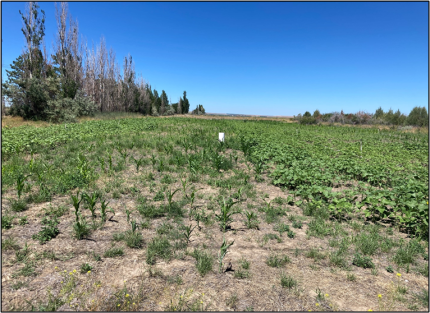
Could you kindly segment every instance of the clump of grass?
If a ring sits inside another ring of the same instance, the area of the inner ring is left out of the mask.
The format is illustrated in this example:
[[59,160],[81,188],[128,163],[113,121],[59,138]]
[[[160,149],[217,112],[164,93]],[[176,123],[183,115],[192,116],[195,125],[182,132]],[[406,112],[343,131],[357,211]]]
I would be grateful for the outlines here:
[[295,228],[301,229],[303,225],[301,221],[293,221],[292,226]]
[[401,245],[396,252],[393,258],[393,260],[397,265],[402,266],[415,263],[415,259],[418,254],[426,252],[425,251],[425,250],[421,244],[415,239],[411,239],[406,245],[402,243]]
[[201,276],[204,276],[213,269],[214,258],[209,252],[201,250],[195,249],[191,255],[196,259],[196,267]]
[[27,219],[27,216],[24,216],[20,218],[18,224],[18,225],[23,226],[29,223]]
[[320,238],[331,234],[331,229],[330,224],[326,223],[324,219],[317,217],[319,218],[315,218],[309,222],[307,231],[305,232],[310,236],[312,236]]
[[424,308],[428,308],[429,306],[429,294],[428,290],[422,289],[420,292],[415,295],[415,299],[419,301]]
[[282,242],[282,240],[278,235],[274,234],[269,233],[271,234],[266,234],[263,236],[263,240],[265,244],[266,243],[270,240],[274,240],[276,239],[278,243]]
[[279,231],[280,237],[284,231],[285,232],[291,231],[290,230],[289,225],[287,225],[283,223],[280,223],[276,224],[273,228],[273,230],[277,231],[278,233]]
[[10,236],[4,240],[2,240],[1,249],[4,250],[17,250],[19,249],[19,245],[17,243],[15,238],[11,236]]
[[124,252],[122,247],[111,247],[111,248],[106,251],[105,250],[104,257],[106,258],[110,258],[122,256],[124,255]]
[[240,269],[239,269],[234,272],[234,276],[235,278],[244,279],[250,277],[250,275],[249,271],[244,270]]
[[6,213],[1,215],[1,225],[2,229],[8,229],[12,228],[12,223],[15,217],[15,215],[9,215]]
[[282,271],[280,275],[280,282],[282,287],[290,289],[297,286],[297,282],[293,277],[289,276],[288,276]]
[[148,244],[147,248],[146,263],[152,265],[156,264],[155,263],[157,258],[161,258],[165,260],[170,260],[172,256],[172,246],[171,244],[165,236],[158,236],[154,238],[153,238],[151,242]]
[[356,281],[356,276],[354,274],[350,273],[347,274],[347,279],[348,281],[352,281],[352,282]]
[[26,210],[27,210],[27,203],[23,199],[19,199],[17,200],[11,200],[11,210],[15,212],[22,212]]
[[242,257],[239,262],[240,262],[242,268],[247,270],[247,268],[248,270],[250,266],[250,262],[244,258]]
[[306,257],[314,259],[316,261],[326,258],[326,256],[325,254],[318,251],[317,249],[313,248],[305,254]]
[[271,254],[266,261],[266,264],[271,267],[276,267],[278,268],[283,266],[286,264],[291,262],[290,258],[286,255],[282,257],[282,256],[274,254]]
[[359,251],[365,255],[374,255],[377,251],[379,247],[379,243],[381,239],[378,233],[374,232],[369,234],[363,233],[361,235],[357,236],[355,244],[357,251]]
[[338,267],[345,268],[347,267],[345,251],[344,249],[339,249],[336,251],[331,252],[329,258],[330,259],[330,263]]
[[356,253],[354,256],[353,261],[353,265],[364,268],[373,268],[375,267],[370,257],[359,255],[361,254]]

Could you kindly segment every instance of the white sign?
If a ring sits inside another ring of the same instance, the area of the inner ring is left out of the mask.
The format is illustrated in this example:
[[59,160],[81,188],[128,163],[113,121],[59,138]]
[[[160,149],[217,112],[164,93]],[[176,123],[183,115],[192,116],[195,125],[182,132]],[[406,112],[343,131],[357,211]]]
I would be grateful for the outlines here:
[[225,136],[225,134],[223,133],[219,133],[219,140],[220,142],[224,142]]

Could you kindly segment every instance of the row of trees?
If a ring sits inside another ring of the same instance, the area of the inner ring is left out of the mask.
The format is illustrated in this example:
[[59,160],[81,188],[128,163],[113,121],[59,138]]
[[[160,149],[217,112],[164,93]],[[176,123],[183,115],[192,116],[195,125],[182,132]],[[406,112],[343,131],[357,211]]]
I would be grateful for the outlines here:
[[54,54],[48,55],[43,39],[45,34],[45,12],[41,10],[36,2],[29,2],[25,13],[20,12],[23,22],[22,31],[25,37],[26,47],[20,56],[12,63],[7,71],[7,81],[2,84],[2,92],[10,106],[10,114],[22,116],[27,119],[35,119],[48,120],[54,122],[69,121],[83,115],[92,115],[96,112],[128,111],[157,116],[189,113],[190,105],[185,91],[177,103],[169,103],[168,97],[164,89],[160,94],[145,81],[142,76],[136,74],[134,61],[131,55],[125,57],[121,68],[112,48],[107,49],[103,36],[98,46],[90,48],[80,38],[78,22],[72,19],[68,11],[68,5],[64,2],[56,6],[56,16],[57,26],[55,43],[53,48]]
[[381,107],[376,110],[375,114],[371,114],[361,111],[354,114],[350,113],[345,115],[344,111],[331,113],[321,114],[319,110],[315,110],[313,114],[307,111],[303,115],[299,114],[296,118],[301,124],[315,124],[319,122],[338,122],[344,124],[379,124],[401,126],[409,125],[414,126],[428,126],[428,113],[426,107],[414,107],[408,116],[402,114],[399,109],[395,112],[391,109],[385,113]]

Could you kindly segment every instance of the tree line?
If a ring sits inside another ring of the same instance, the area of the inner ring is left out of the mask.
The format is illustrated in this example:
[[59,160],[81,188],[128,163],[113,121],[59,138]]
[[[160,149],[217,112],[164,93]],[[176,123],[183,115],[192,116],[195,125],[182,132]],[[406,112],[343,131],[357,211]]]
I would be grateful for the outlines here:
[[[24,13],[20,11],[23,22],[22,32],[25,38],[26,45],[23,51],[10,66],[10,70],[6,70],[7,74],[7,81],[2,84],[2,107],[4,112],[6,100],[10,107],[8,112],[12,115],[21,116],[26,119],[43,120],[54,122],[75,121],[78,116],[93,115],[97,112],[112,112],[117,111],[138,112],[142,114],[156,116],[162,115],[185,114],[190,112],[190,104],[185,90],[177,103],[170,103],[166,93],[163,89],[160,94],[147,83],[141,75],[136,75],[135,64],[131,55],[124,57],[121,67],[112,48],[107,49],[105,40],[102,36],[99,44],[90,48],[81,40],[77,20],[73,20],[68,11],[68,4],[62,1],[59,5],[55,4],[57,28],[53,55],[48,55],[43,39],[45,35],[45,13],[36,2],[29,2]],[[205,113],[202,105],[200,109],[198,108],[191,113],[198,114]]]
[[408,116],[402,114],[399,109],[395,112],[391,109],[386,112],[380,107],[372,114],[361,111],[354,113],[344,113],[343,110],[339,112],[321,114],[319,110],[315,110],[313,114],[307,111],[302,115],[300,114],[294,117],[297,120],[302,124],[316,124],[320,122],[338,122],[344,124],[376,124],[400,126],[424,126],[428,127],[428,113],[426,108],[417,106],[412,109]]

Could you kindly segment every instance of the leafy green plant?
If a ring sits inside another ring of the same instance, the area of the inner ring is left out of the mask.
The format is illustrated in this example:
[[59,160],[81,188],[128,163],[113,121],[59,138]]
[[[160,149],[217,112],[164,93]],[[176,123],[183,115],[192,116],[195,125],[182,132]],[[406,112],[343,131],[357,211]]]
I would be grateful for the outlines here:
[[237,203],[238,202],[234,202],[230,199],[226,202],[224,197],[223,196],[223,201],[221,204],[221,210],[220,214],[215,214],[216,219],[219,221],[221,230],[224,232],[226,231],[232,221],[233,221],[232,216],[241,212],[238,210],[234,211],[232,208],[233,205]]
[[180,191],[180,189],[176,189],[176,190],[172,192],[170,188],[167,192],[166,190],[166,195],[168,202],[169,214],[172,208],[173,202],[173,197],[176,192]]
[[95,206],[97,204],[97,200],[100,198],[100,194],[97,192],[93,192],[90,197],[87,193],[82,193],[81,197],[85,200],[88,206],[88,208],[91,212],[92,216],[92,218],[96,218],[95,209],[96,209]]
[[93,269],[93,268],[90,264],[86,263],[83,263],[80,268],[81,273],[87,273]]
[[190,237],[192,232],[196,227],[197,226],[191,227],[191,225],[188,226],[184,226],[183,228],[184,232],[182,233],[186,240],[187,244],[190,242]]
[[57,226],[59,222],[56,217],[52,217],[51,219],[47,217],[45,217],[42,221],[43,226],[41,231],[40,231],[32,236],[32,239],[37,240],[38,240],[40,244],[43,244],[50,240],[54,238],[59,234],[59,230]]
[[132,159],[135,164],[137,173],[139,171],[139,167],[143,165],[145,161],[144,157],[139,158],[141,159],[135,159],[132,155],[130,158]]
[[250,229],[255,228],[255,229],[259,229],[259,223],[258,218],[256,213],[252,211],[244,211],[245,215],[247,219],[245,222],[246,227]]
[[353,265],[364,268],[373,268],[375,267],[370,257],[359,255],[361,254],[356,253],[354,256],[353,261]]
[[223,269],[223,260],[228,251],[228,248],[234,244],[234,241],[227,243],[227,242],[224,237],[223,240],[223,242],[218,253],[218,259],[219,269],[219,273],[222,273]]

